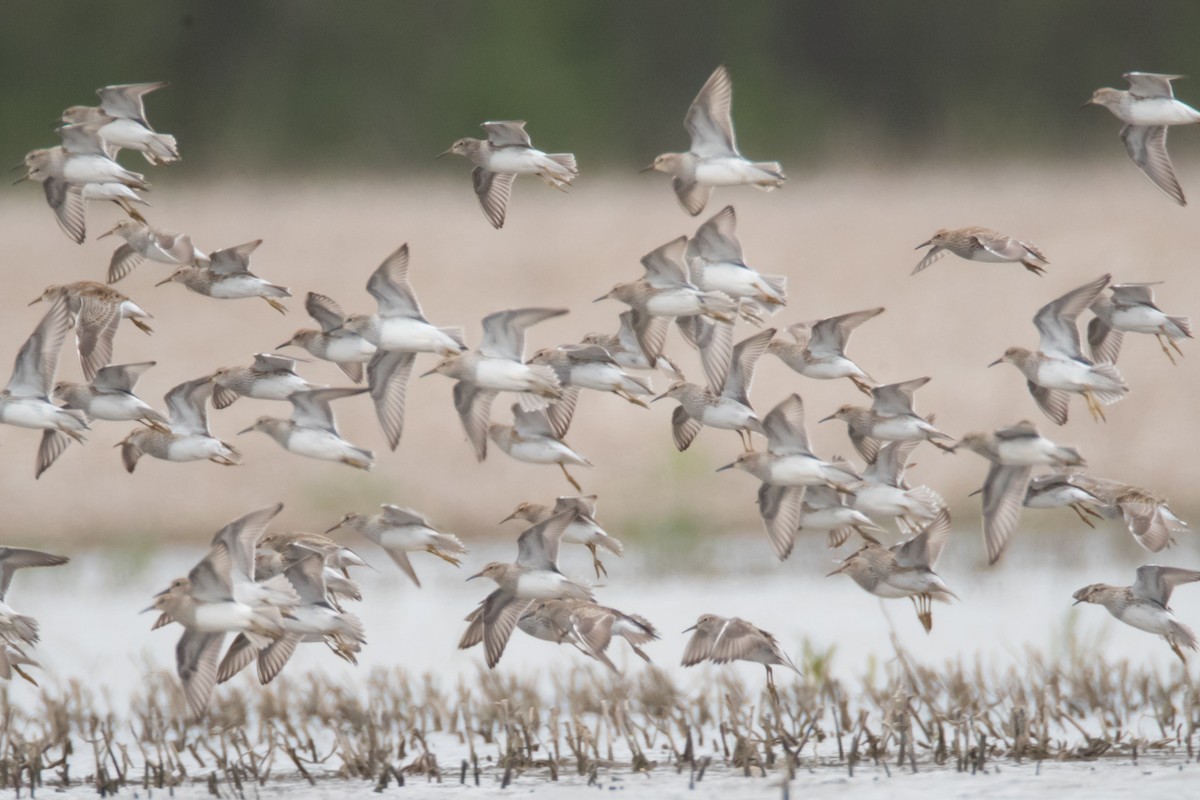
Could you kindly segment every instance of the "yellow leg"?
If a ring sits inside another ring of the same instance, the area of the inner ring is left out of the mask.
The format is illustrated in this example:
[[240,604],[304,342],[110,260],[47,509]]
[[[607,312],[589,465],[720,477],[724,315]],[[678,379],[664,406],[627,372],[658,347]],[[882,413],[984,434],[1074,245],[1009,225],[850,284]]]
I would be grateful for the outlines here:
[[140,320],[136,318],[131,318],[131,320],[136,327],[144,332],[144,333],[149,334],[153,333],[152,328],[148,325]]
[[35,686],[39,685],[36,680],[17,665],[12,665],[12,669],[23,678]]
[[460,566],[460,560],[450,555],[444,553],[432,547],[427,547],[425,551],[455,566]]
[[601,579],[602,572],[605,579],[607,578],[607,571],[599,557],[596,545],[592,544],[586,544],[587,547],[591,553],[593,560],[593,564],[597,579]]
[[850,376],[849,378],[860,391],[869,396],[872,396],[872,387],[870,384],[856,376]]
[[262,298],[273,308],[281,314],[287,314],[287,308],[281,303],[273,298],[267,297]]
[[583,491],[580,485],[567,470],[564,464],[559,463],[560,468],[567,479],[576,490],[581,493]]
[[1075,511],[1080,518],[1082,522],[1090,528],[1095,528],[1094,524],[1086,513],[1085,514],[1080,505],[1076,503],[1077,504],[1071,504],[1071,508]]

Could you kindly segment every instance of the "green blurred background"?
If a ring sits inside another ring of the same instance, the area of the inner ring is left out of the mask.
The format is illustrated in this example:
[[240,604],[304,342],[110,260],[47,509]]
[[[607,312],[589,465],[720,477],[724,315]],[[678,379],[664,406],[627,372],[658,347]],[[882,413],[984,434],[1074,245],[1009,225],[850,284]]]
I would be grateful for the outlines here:
[[[175,87],[149,98],[149,119],[158,129],[179,134],[185,160],[177,169],[194,175],[247,170],[302,173],[432,171],[432,157],[487,118],[525,118],[536,143],[549,150],[574,150],[583,164],[623,170],[644,165],[659,151],[687,146],[681,120],[688,103],[717,63],[727,62],[735,79],[735,113],[743,149],[750,157],[804,160],[875,158],[933,159],[986,153],[1000,158],[1031,153],[1052,157],[1113,147],[1114,123],[1099,109],[1078,110],[1096,86],[1122,85],[1120,74],[1130,69],[1195,73],[1200,2],[1162,2],[1027,0],[1020,2],[757,2],[540,1],[345,2],[230,0],[80,3],[43,0],[5,3],[0,31],[0,145],[13,163],[30,148],[55,143],[48,127],[65,105],[93,102],[92,90],[104,84],[167,79]],[[1181,96],[1200,97],[1185,84]]]

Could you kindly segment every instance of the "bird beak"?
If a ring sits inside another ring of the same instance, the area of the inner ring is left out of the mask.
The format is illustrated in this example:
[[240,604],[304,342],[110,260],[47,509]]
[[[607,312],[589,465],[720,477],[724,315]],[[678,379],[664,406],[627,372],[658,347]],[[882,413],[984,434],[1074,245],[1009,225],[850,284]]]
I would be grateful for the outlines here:
[[639,170],[639,173],[642,173],[655,170],[655,164],[651,164]]
[[11,185],[16,185],[20,183],[31,179],[29,175],[27,174],[14,180]]
[[1085,102],[1082,106],[1080,106],[1081,109],[1085,109],[1089,106],[1095,104],[1095,103],[1094,99],[1089,99],[1089,100]]
[[42,301],[42,297],[38,297],[33,300],[29,303],[28,302],[28,306],[31,306],[38,303]]
[[928,246],[932,244],[932,240],[928,240],[920,244],[915,247],[914,250],[918,250]]
[[1085,601],[1081,598],[1076,600],[1075,601],[1072,605],[1075,606],[1079,605],[1081,603]]
[[1005,358],[1002,357],[988,364],[989,368],[1004,362]]
[[850,562],[849,558],[841,563],[839,567],[832,571],[827,573],[826,577],[832,576],[843,572],[848,566]]
[[517,512],[514,511],[513,513],[501,520],[499,524],[503,524],[507,522],[517,518]]
[[153,611],[157,610],[156,606],[152,605],[138,612],[140,614],[144,614]]
[[253,425],[249,427],[240,431],[239,431],[237,435],[242,435],[249,432],[254,431],[256,426]]
[[114,227],[96,237],[96,239],[101,239],[111,235],[116,232],[116,227]]
[[466,581],[470,581],[483,576],[482,572],[473,575],[467,578]]
[[717,472],[728,470],[736,467],[738,462],[734,462],[720,467],[715,470]]
[[437,368],[435,368],[423,373],[418,376],[420,378],[426,377],[437,373]]
[[436,156],[435,155],[435,159],[439,159],[447,155],[452,154],[453,151],[452,148],[444,151]]
[[342,527],[343,523],[339,522],[324,532],[326,534],[332,533]]
[[155,288],[166,284],[172,282],[173,276],[165,279],[155,284]]
[[836,413],[818,420],[818,424],[835,419],[836,417]]
[[274,349],[278,350],[292,345],[294,340],[289,340],[275,347]]
[[612,291],[594,299],[593,302],[599,302],[607,299],[611,297]]
[[695,630],[698,626],[698,624],[696,624],[682,631],[681,633],[687,633]]
[[651,403],[656,402],[667,397],[669,392],[667,393],[663,393],[656,396],[652,398]]

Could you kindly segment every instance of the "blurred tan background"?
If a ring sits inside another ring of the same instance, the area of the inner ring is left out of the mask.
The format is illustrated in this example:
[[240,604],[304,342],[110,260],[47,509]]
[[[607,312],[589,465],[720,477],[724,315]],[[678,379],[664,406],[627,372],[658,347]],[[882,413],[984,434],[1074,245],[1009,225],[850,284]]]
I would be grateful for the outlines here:
[[[303,311],[304,292],[319,290],[352,312],[375,310],[363,285],[382,259],[404,241],[412,245],[412,282],[432,322],[464,325],[471,347],[480,341],[479,319],[494,310],[522,306],[563,306],[572,313],[530,329],[527,350],[576,341],[589,331],[615,332],[619,302],[591,303],[614,283],[639,277],[642,254],[698,225],[729,202],[735,206],[747,261],[762,272],[788,275],[789,304],[769,322],[777,326],[879,305],[888,310],[856,331],[848,352],[878,380],[888,382],[928,375],[934,380],[917,394],[917,408],[954,436],[1032,418],[1054,440],[1079,447],[1093,473],[1163,491],[1183,517],[1195,515],[1193,454],[1200,442],[1194,421],[1200,350],[1184,341],[1185,358],[1173,368],[1151,337],[1128,336],[1118,365],[1133,391],[1097,425],[1077,398],[1064,429],[1043,419],[1012,366],[986,367],[1010,345],[1037,346],[1031,319],[1040,304],[1107,271],[1118,281],[1164,281],[1157,298],[1169,314],[1191,314],[1200,300],[1194,209],[1174,207],[1128,163],[1115,136],[1115,120],[1103,119],[1114,135],[1109,158],[1065,164],[960,160],[948,166],[784,162],[790,181],[777,193],[718,188],[706,212],[694,220],[680,210],[664,175],[615,179],[580,158],[582,177],[566,196],[529,177],[517,181],[504,230],[492,230],[477,207],[465,161],[445,162],[443,180],[261,180],[249,174],[182,183],[167,169],[152,170],[149,220],[188,233],[206,251],[262,237],[251,270],[293,290],[286,318],[258,300],[220,301],[191,294],[177,284],[154,288],[170,268],[148,261],[115,286],[155,316],[151,337],[124,323],[114,346],[116,363],[157,360],[136,391],[158,409],[172,385],[272,350],[300,327],[316,327]],[[9,543],[204,542],[226,519],[282,499],[284,526],[322,531],[346,512],[389,502],[416,507],[467,539],[492,535],[515,503],[574,493],[557,468],[517,463],[495,449],[477,464],[450,403],[451,381],[435,376],[411,381],[403,441],[395,454],[387,451],[366,395],[334,404],[344,436],[379,456],[373,473],[289,455],[263,434],[234,435],[261,414],[288,416],[290,405],[245,399],[209,417],[213,433],[242,449],[245,464],[230,469],[206,462],[175,464],[144,458],[129,476],[113,447],[130,429],[97,421],[85,447],[72,446],[38,482],[32,477],[39,432],[0,426],[1,526]],[[613,396],[584,393],[568,441],[597,466],[574,471],[586,491],[601,495],[601,519],[616,536],[680,542],[733,531],[760,538],[753,478],[739,472],[712,473],[740,451],[736,434],[706,428],[688,453],[675,453],[670,434],[671,400],[641,410]],[[0,260],[6,277],[0,328],[0,361],[5,369],[46,308],[24,305],[49,284],[104,277],[115,239],[93,240],[119,218],[115,209],[92,204],[88,242],[77,247],[58,231],[38,189],[27,184],[0,192]],[[751,398],[761,415],[791,391],[804,397],[814,450],[854,457],[842,422],[815,423],[841,403],[865,401],[849,382],[809,381],[767,355],[760,362]],[[1052,264],[1041,279],[1014,265],[982,265],[947,256],[916,277],[908,274],[921,255],[912,248],[941,226],[990,226],[1039,245]],[[909,478],[941,491],[962,522],[978,514],[979,501],[965,496],[981,484],[987,463],[970,452],[952,456],[922,445]],[[1081,526],[1071,511],[1027,512],[1023,527],[1048,531]],[[348,384],[334,365],[314,361],[297,367],[312,382]],[[667,351],[698,378],[697,359],[672,328]],[[1200,192],[1194,159],[1175,157],[1185,191]],[[79,379],[78,361],[64,352],[59,379]],[[507,422],[509,399],[496,401],[492,418]],[[419,356],[417,374],[436,361]],[[739,323],[737,339],[755,330]]]

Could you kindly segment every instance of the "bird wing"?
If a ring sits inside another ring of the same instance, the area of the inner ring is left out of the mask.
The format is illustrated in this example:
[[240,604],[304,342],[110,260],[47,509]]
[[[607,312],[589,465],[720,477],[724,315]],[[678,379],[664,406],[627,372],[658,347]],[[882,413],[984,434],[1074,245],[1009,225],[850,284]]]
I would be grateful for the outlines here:
[[577,511],[573,509],[554,515],[532,526],[518,537],[518,556],[515,563],[521,566],[537,569],[550,570],[557,570],[558,550],[562,536],[567,528],[577,517]]
[[240,517],[223,526],[214,536],[211,542],[211,546],[223,545],[232,558],[232,566],[242,581],[253,581],[255,573],[255,554],[258,544],[271,520],[280,513],[283,507],[282,502],[272,506],[254,511]]
[[90,122],[63,126],[56,130],[63,142],[62,147],[65,153],[72,155],[98,155],[107,159],[108,155],[103,138],[98,134],[98,126],[104,122]]
[[284,574],[295,590],[302,603],[308,605],[328,603],[324,576],[325,568],[325,559],[319,552],[302,548],[307,551],[302,557],[292,563],[285,569]]
[[755,367],[758,360],[766,350],[776,332],[775,328],[768,328],[745,339],[733,348],[730,364],[725,380],[722,393],[724,397],[738,401],[744,405],[749,406],[748,394],[752,384]]
[[1039,350],[1045,354],[1074,359],[1082,359],[1080,336],[1076,322],[1078,315],[1093,303],[1108,284],[1112,275],[1106,274],[1086,284],[1070,291],[1040,308],[1033,320],[1040,334]]
[[524,439],[539,437],[556,438],[555,431],[545,410],[535,410],[527,411],[522,409],[518,403],[511,406],[514,419],[514,429],[518,436]]
[[923,270],[942,257],[946,254],[947,250],[937,245],[933,245],[925,254],[914,268],[910,274],[915,274]]
[[1154,306],[1154,300],[1153,287],[1161,284],[1161,282],[1113,284],[1109,286],[1114,301],[1121,305],[1145,305]]
[[98,89],[97,94],[101,100],[100,108],[110,117],[131,119],[140,123],[146,127],[151,128],[145,118],[143,96],[148,93],[167,86],[168,82],[152,82],[109,86]]
[[385,259],[382,263],[372,274],[366,286],[367,290],[378,302],[380,315],[386,317],[405,317],[422,321],[426,321],[417,298],[410,284],[408,275],[409,263],[409,247],[407,242]]
[[165,396],[172,432],[178,434],[209,435],[207,420],[207,403],[213,394],[214,384],[208,376],[183,383],[175,387]]
[[1174,98],[1171,80],[1185,77],[1181,75],[1160,74],[1140,72],[1129,72],[1123,75],[1130,83],[1130,94],[1138,97],[1149,98],[1159,97],[1164,98]]
[[114,252],[111,258],[106,279],[109,284],[115,283],[127,275],[144,260],[144,256],[129,244],[125,243],[118,247]]
[[715,641],[710,657],[714,663],[726,663],[753,655],[755,651],[763,642],[764,638],[769,645],[776,645],[774,637],[741,618],[732,618],[723,627]]
[[68,562],[69,558],[31,549],[10,547],[0,547],[0,603],[4,600],[16,570],[28,567],[36,567],[57,566]]
[[131,393],[139,377],[147,370],[156,365],[154,361],[106,366],[98,370],[92,381],[93,388],[103,392],[120,392]]
[[928,383],[932,378],[926,377],[872,388],[873,403],[872,410],[883,416],[903,416],[915,413],[913,406],[914,392]]
[[485,216],[495,229],[503,227],[506,211],[515,177],[515,173],[501,173],[493,172],[482,167],[475,167],[472,172],[473,187]]
[[375,407],[377,416],[390,448],[395,451],[400,441],[404,423],[407,387],[415,362],[415,353],[399,351],[381,351],[373,356],[367,367],[369,391]]
[[335,400],[364,393],[369,390],[364,387],[358,388],[333,388],[294,392],[289,398],[293,406],[292,420],[297,426],[319,428],[337,435],[337,430],[333,412],[330,403]]
[[402,507],[391,504],[382,504],[383,511],[382,518],[385,523],[396,526],[417,525],[436,530],[428,518],[419,512],[410,508]]
[[50,307],[31,335],[22,346],[15,360],[13,373],[4,390],[16,396],[48,398],[53,388],[59,355],[64,338],[71,325],[71,318],[66,297],[61,295],[51,303]]
[[1154,565],[1145,565],[1137,569],[1135,581],[1131,589],[1135,597],[1153,601],[1166,608],[1174,588],[1181,584],[1200,581],[1200,571]]
[[306,311],[320,326],[323,332],[327,333],[342,326],[347,317],[337,302],[325,295],[313,292],[309,292],[306,297],[305,305]]
[[696,628],[686,647],[680,664],[685,667],[694,665],[708,659],[716,642],[717,636],[699,628]]
[[532,143],[528,134],[524,129],[527,121],[489,121],[481,124],[481,128],[486,132],[488,140],[494,147],[532,147]]
[[210,549],[209,553],[189,571],[190,594],[198,602],[205,603],[229,601],[233,599],[232,579],[233,557],[226,546],[219,544]]
[[645,271],[648,283],[654,288],[677,288],[687,284],[686,277],[685,260],[687,237],[681,236],[653,250],[641,258],[641,263]]
[[1130,158],[1157,187],[1180,205],[1186,205],[1186,199],[1174,171],[1166,146],[1168,127],[1164,125],[1154,126],[1125,125],[1121,130],[1120,136]]
[[733,326],[731,322],[716,321],[700,315],[676,318],[676,325],[687,341],[697,348],[709,391],[715,395],[721,394],[727,384],[734,361]]
[[[944,506],[939,509],[937,516],[918,534],[907,541],[892,548],[897,566],[905,568],[931,567],[936,564],[951,533],[951,521],[948,509]],[[1023,501],[1024,491],[1020,500]]]
[[57,459],[67,448],[73,440],[68,435],[54,429],[44,429],[39,445],[35,467],[35,479],[39,478]]
[[219,654],[225,638],[225,633],[206,633],[186,628],[176,647],[177,672],[181,681],[186,702],[193,717],[200,717],[205,713],[217,680]]
[[1024,466],[1009,466],[992,463],[985,479],[983,490],[983,534],[990,564],[995,563],[1002,553],[1009,537],[1019,522],[1032,467]]
[[263,240],[259,239],[230,247],[213,251],[210,255],[210,263],[208,267],[213,273],[225,275],[241,274],[248,273],[251,254],[261,245]]
[[482,624],[485,658],[489,668],[494,668],[502,656],[505,647],[519,618],[527,609],[531,601],[519,599],[507,592],[499,590],[489,595],[484,602],[480,619]]
[[[819,356],[842,356],[851,334],[860,324],[884,312],[883,306],[819,320],[811,326],[811,331],[807,346],[810,352]],[[793,333],[800,344],[800,338]]]
[[86,237],[86,212],[87,204],[82,195],[81,187],[71,185],[60,179],[49,177],[43,181],[43,189],[47,203],[53,210],[60,228],[75,242],[81,244]]
[[1171,529],[1161,511],[1161,504],[1145,498],[1123,496],[1117,498],[1117,505],[1129,530],[1139,544],[1151,552],[1158,552],[1172,544]]
[[79,313],[76,319],[77,345],[85,378],[90,381],[95,377],[100,368],[107,366],[112,360],[113,342],[121,317],[120,304],[82,296]]
[[736,213],[732,205],[724,208],[700,226],[693,237],[688,243],[686,255],[688,259],[699,258],[709,262],[743,263],[743,251],[736,234]]
[[801,454],[810,456],[811,450],[806,431],[803,401],[798,394],[794,393],[778,404],[767,414],[762,423],[768,442],[768,452],[779,455]]
[[1097,316],[1089,321],[1087,328],[1087,337],[1090,353],[1094,362],[1099,363],[1115,363],[1119,355],[1123,342],[1123,332],[1111,327],[1102,317]]
[[1032,382],[1027,380],[1027,387],[1038,406],[1055,424],[1062,425],[1066,424],[1068,417],[1070,398],[1070,394],[1063,390],[1048,389]]
[[685,117],[685,126],[691,137],[691,152],[701,157],[739,156],[731,117],[732,85],[729,73],[724,65],[719,65],[707,80],[690,106]]
[[487,451],[488,429],[490,424],[491,406],[498,392],[479,388],[475,384],[464,381],[460,381],[455,384],[453,391],[453,399],[456,410],[459,415],[468,439],[475,450],[478,460],[485,460]]
[[569,309],[531,308],[521,308],[495,312],[482,319],[483,338],[478,351],[485,356],[507,359],[520,362],[524,360],[525,330],[530,327],[545,320],[566,314]]
[[267,353],[259,353],[254,355],[254,359],[252,364],[251,369],[259,373],[286,372],[294,374],[296,360],[288,357]]
[[758,492],[758,506],[769,541],[775,554],[781,561],[787,559],[793,549],[795,536],[800,520],[806,489],[802,486],[778,486],[762,482]]
[[681,404],[674,409],[672,416],[672,433],[675,446],[681,452],[687,449],[703,427],[703,423],[688,414]]

